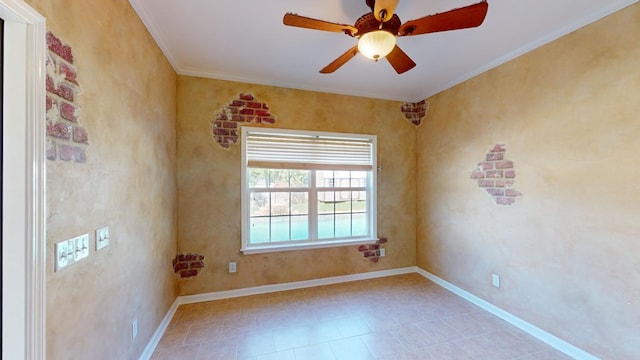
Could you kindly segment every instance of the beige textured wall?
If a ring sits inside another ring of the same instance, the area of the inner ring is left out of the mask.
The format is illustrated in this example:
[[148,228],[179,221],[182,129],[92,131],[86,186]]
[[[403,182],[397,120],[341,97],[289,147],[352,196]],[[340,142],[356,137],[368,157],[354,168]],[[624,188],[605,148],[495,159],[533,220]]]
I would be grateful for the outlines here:
[[[183,295],[305,280],[396,268],[415,265],[415,128],[404,119],[400,111],[401,103],[207,79],[178,76],[178,157],[179,213],[178,227],[179,249],[185,252],[196,252],[205,256],[207,266],[196,278],[180,281],[180,291]],[[378,235],[388,237],[387,254],[377,265],[365,260],[355,246],[337,248],[249,255],[240,254],[240,153],[240,144],[234,144],[228,149],[223,149],[213,140],[211,122],[218,111],[238,97],[240,93],[251,93],[259,101],[268,104],[277,121],[272,127],[376,134],[378,138],[378,162],[384,169],[378,176]],[[238,273],[227,274],[228,261],[238,261]]]
[[[89,141],[86,164],[47,162],[47,355],[47,359],[137,359],[176,297],[177,283],[170,269],[170,261],[176,250],[176,134],[175,129],[176,75],[127,1],[97,1],[29,0],[30,5],[46,17],[48,29],[72,48],[81,91],[79,96],[80,122],[89,132]],[[89,258],[59,272],[53,272],[54,243],[84,233],[90,233],[91,247]],[[96,254],[94,230],[103,226],[110,226],[111,242],[109,247]],[[136,316],[139,322],[139,333],[135,341],[131,340],[130,323]]]
[[[640,168],[638,161],[640,146],[640,5],[637,4],[431,98],[431,110],[418,135],[417,262],[419,266],[597,356],[608,359],[638,359],[640,354]],[[506,143],[508,158],[514,162],[517,175],[514,187],[524,194],[510,207],[498,206],[469,176],[474,167],[495,143]],[[502,288],[491,288],[491,273],[501,274]]]

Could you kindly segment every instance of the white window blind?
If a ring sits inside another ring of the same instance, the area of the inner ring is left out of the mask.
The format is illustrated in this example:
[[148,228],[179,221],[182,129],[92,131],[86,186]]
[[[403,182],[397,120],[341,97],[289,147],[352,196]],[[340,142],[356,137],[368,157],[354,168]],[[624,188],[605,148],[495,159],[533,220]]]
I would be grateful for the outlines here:
[[321,169],[367,171],[371,171],[374,163],[373,138],[368,136],[359,136],[351,134],[340,136],[333,134],[321,135],[302,132],[290,133],[285,134],[251,129],[246,131],[246,151],[247,167],[299,169]]

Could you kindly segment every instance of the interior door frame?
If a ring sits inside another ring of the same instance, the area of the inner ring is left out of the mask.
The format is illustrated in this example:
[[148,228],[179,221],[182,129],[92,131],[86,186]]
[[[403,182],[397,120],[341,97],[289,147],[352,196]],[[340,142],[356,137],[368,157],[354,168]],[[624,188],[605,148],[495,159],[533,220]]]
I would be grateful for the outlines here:
[[45,172],[46,153],[45,148],[45,89],[46,29],[45,18],[22,0],[0,0],[0,15],[5,21],[5,49],[11,49],[4,54],[3,143],[3,159],[2,280],[2,357],[8,359],[45,359],[45,342],[45,305],[46,267],[45,254],[46,245],[45,228],[46,221]]

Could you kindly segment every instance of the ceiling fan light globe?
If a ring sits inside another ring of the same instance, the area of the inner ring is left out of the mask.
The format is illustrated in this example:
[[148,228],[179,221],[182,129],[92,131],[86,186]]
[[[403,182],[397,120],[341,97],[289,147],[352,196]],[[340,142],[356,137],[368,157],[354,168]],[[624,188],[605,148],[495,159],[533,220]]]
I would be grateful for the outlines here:
[[359,38],[358,45],[358,51],[364,56],[373,60],[377,60],[386,56],[392,51],[396,44],[396,36],[385,30],[376,30],[364,34]]

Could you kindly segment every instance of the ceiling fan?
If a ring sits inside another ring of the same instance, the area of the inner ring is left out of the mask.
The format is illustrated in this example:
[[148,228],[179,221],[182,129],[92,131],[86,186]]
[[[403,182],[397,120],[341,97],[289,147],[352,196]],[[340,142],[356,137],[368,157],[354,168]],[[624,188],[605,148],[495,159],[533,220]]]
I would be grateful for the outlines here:
[[438,13],[402,23],[398,15],[394,13],[399,0],[365,0],[371,12],[363,15],[352,25],[329,22],[302,16],[292,13],[285,13],[283,20],[284,25],[334,32],[342,32],[349,36],[358,38],[358,43],[321,70],[323,74],[334,72],[358,53],[376,61],[385,57],[399,75],[417,66],[414,61],[396,45],[396,37],[409,36],[460,29],[477,27],[483,23],[488,9],[488,4],[485,0],[475,4],[441,13]]

